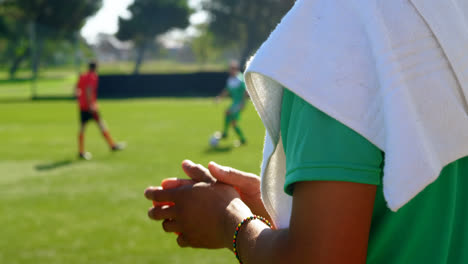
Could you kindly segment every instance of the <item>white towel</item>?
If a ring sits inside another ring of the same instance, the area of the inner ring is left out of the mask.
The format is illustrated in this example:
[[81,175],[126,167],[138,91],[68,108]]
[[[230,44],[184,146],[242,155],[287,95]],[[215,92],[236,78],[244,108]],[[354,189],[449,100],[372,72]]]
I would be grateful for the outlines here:
[[249,64],[246,73],[246,83],[253,102],[267,130],[262,169],[262,196],[267,209],[279,227],[288,226],[291,207],[291,198],[284,194],[285,161],[280,134],[280,115],[283,87],[288,88],[314,106],[356,131],[385,152],[385,163],[383,184],[385,197],[389,208],[395,211],[399,209],[437,178],[444,166],[468,154],[468,108],[466,95],[468,90],[468,31],[466,25],[467,4],[460,5],[463,0],[413,0],[414,4],[407,0],[299,0],[263,45]]

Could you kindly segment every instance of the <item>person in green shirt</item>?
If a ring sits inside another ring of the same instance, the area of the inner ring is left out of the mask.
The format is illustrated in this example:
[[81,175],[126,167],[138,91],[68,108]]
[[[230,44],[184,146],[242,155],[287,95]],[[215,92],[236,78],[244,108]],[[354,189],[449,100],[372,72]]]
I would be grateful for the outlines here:
[[[242,257],[242,263],[394,263],[468,263],[468,228],[465,222],[468,212],[468,192],[464,191],[468,183],[468,156],[446,166],[437,180],[397,212],[389,211],[383,198],[382,181],[384,153],[363,137],[351,129],[317,109],[285,88],[282,102],[281,121],[281,133],[286,161],[286,180],[284,191],[296,198],[305,196],[311,198],[295,200],[289,229],[272,230],[258,220],[245,226],[240,236],[241,241],[237,248]],[[179,208],[179,213],[172,208],[152,207],[148,214],[154,220],[164,220],[163,227],[167,232],[180,232],[177,241],[181,247],[228,248],[233,249],[231,232],[242,219],[252,214],[269,216],[260,197],[260,180],[257,176],[213,163],[206,168],[184,160],[183,169],[193,180],[171,179],[162,182],[163,189],[151,187],[145,191],[146,198],[160,202],[174,201]],[[202,216],[203,225],[192,224],[188,221],[174,220],[197,214]],[[216,200],[218,205],[193,202],[203,196],[203,201]],[[215,211],[221,211],[230,217],[220,216]],[[296,214],[297,210],[304,210],[309,213]],[[190,232],[198,234],[194,237],[188,236]],[[302,241],[299,245],[293,241]]]
[[223,131],[221,137],[224,139],[228,137],[229,129],[230,124],[238,136],[241,144],[246,144],[247,141],[243,132],[239,125],[240,116],[245,106],[245,102],[248,97],[245,84],[242,73],[241,74],[239,64],[234,61],[230,63],[229,76],[227,80],[225,89],[216,97],[216,101],[218,102],[223,98],[228,96],[232,99],[232,103],[228,108],[225,113],[225,117]]

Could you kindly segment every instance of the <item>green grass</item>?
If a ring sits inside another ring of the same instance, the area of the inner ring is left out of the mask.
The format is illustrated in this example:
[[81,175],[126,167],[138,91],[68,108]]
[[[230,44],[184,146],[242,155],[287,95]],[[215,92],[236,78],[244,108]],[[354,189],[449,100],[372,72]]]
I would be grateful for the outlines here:
[[232,253],[226,250],[207,250],[179,249],[175,241],[175,235],[163,233],[159,223],[149,220],[145,214],[151,203],[143,198],[143,191],[148,185],[158,185],[164,177],[184,177],[180,167],[181,160],[188,158],[205,165],[212,160],[248,171],[258,172],[264,131],[252,105],[248,106],[242,120],[242,125],[250,143],[245,147],[231,148],[234,134],[224,143],[222,151],[208,148],[208,139],[211,133],[221,128],[223,105],[215,106],[210,99],[167,99],[156,99],[112,101],[101,101],[102,115],[107,122],[114,138],[128,142],[128,147],[124,152],[110,153],[95,124],[91,123],[86,134],[87,149],[93,153],[94,159],[88,162],[76,160],[78,115],[75,101],[15,101],[0,104],[0,227],[0,263],[214,263],[236,263]]
[[70,74],[54,77],[43,77],[39,78],[35,84],[28,80],[0,80],[0,100],[26,99],[31,98],[32,94],[32,89],[36,89],[36,95],[39,97],[46,97],[50,96],[57,97],[72,97],[74,89],[77,78],[76,75],[68,73]]
[[0,101],[10,100],[27,99],[31,98],[33,89],[35,89],[37,96],[42,97],[54,96],[57,97],[68,97],[72,96],[77,78],[77,73],[67,69],[55,69],[53,70],[45,70],[41,72],[41,74],[34,84],[30,79],[30,73],[20,72],[17,79],[10,80],[5,72],[0,73]]

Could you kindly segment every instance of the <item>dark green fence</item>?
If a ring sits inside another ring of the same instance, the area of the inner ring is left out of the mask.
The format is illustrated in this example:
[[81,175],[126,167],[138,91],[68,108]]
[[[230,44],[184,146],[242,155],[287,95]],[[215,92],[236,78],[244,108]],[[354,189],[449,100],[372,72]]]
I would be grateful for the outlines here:
[[155,97],[208,97],[217,95],[225,86],[228,73],[212,72],[201,72],[203,73],[179,74],[136,75],[104,75],[100,76],[99,87],[99,98],[132,98]]

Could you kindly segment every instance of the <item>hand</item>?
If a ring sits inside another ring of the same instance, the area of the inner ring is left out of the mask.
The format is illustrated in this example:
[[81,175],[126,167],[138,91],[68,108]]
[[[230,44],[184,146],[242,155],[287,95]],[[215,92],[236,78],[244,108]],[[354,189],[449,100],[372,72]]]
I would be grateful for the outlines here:
[[[251,209],[254,214],[265,217],[273,224],[272,220],[264,206],[261,196],[260,183],[261,185],[260,177],[256,176],[255,174],[243,172],[232,168],[219,165],[214,162],[210,162],[207,169],[200,164],[196,164],[186,159],[182,164],[183,171],[192,179],[183,179],[171,178],[163,180],[162,185],[161,183],[163,189],[168,189],[177,188],[186,185],[191,185],[197,182],[202,182],[213,183],[217,181],[231,186],[235,188],[239,194],[242,201]],[[155,204],[156,207],[159,204]]]
[[215,183],[216,179],[210,174],[209,170],[200,164],[196,164],[189,160],[184,160],[182,163],[182,168],[186,175],[190,177],[190,179],[168,178],[162,181],[161,185],[163,189],[172,189],[180,187],[186,185],[192,185],[199,182],[211,183]]
[[202,182],[191,185],[187,184],[174,189],[163,189],[160,187],[151,187],[145,190],[145,194],[146,198],[160,203],[165,202],[170,202],[174,204],[173,206],[160,206],[151,208],[148,213],[149,217],[155,220],[164,220],[163,225],[163,229],[167,232],[175,232],[180,233],[177,239],[179,246],[183,247],[210,248],[210,249],[227,247],[232,248],[232,235],[237,224],[246,217],[252,215],[251,211],[240,199],[239,195],[234,188],[224,184],[218,183],[204,183]]
[[96,104],[91,104],[90,106],[90,110],[92,113],[96,113],[98,108]]
[[214,162],[209,162],[208,169],[210,173],[218,182],[226,184],[231,186],[235,188],[239,194],[243,202],[251,209],[254,214],[265,217],[272,223],[273,222],[270,216],[264,206],[263,202],[261,198],[261,188],[260,190],[261,182],[260,177],[254,174],[240,171],[232,168],[219,165]]
[[[191,179],[168,178],[163,180],[161,183],[161,187],[164,189],[172,189],[181,187],[187,185],[193,185],[198,182],[215,183],[216,179],[212,176],[208,170],[200,164],[196,164],[189,160],[184,160],[182,163],[182,168],[184,171]],[[175,205],[171,202],[159,202],[153,201],[153,206],[157,207],[158,206],[163,206],[168,205],[170,206]]]

